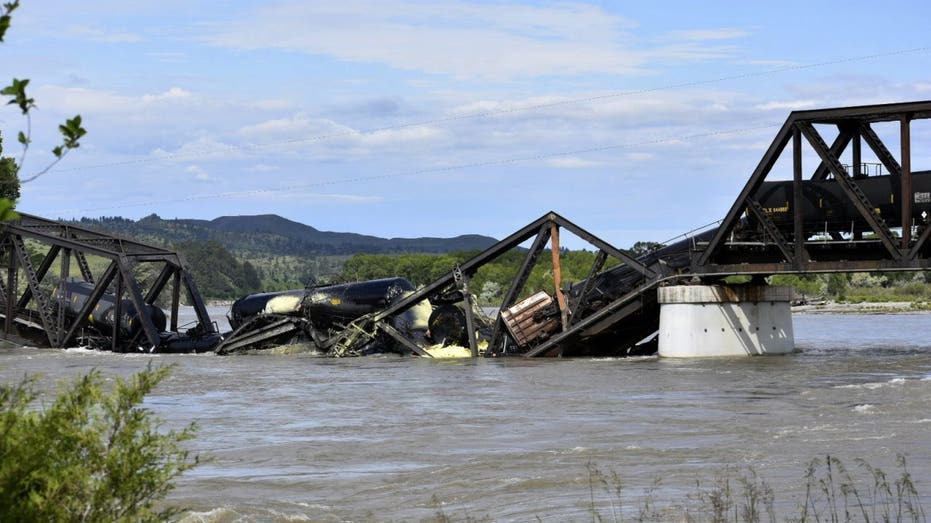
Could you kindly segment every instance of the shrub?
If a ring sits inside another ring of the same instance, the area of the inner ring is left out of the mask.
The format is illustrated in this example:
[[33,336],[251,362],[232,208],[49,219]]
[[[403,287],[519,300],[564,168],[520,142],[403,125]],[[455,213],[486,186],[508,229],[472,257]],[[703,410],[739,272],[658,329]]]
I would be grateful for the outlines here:
[[104,390],[102,374],[95,370],[64,387],[50,405],[40,408],[32,408],[37,396],[34,378],[25,378],[17,385],[0,384],[0,521],[163,521],[179,513],[179,509],[156,506],[173,487],[172,481],[199,461],[181,448],[181,443],[193,437],[196,427],[192,424],[179,431],[159,431],[159,419],[141,405],[144,398],[171,370],[167,367],[154,369],[150,367],[127,380],[117,379],[112,390]]

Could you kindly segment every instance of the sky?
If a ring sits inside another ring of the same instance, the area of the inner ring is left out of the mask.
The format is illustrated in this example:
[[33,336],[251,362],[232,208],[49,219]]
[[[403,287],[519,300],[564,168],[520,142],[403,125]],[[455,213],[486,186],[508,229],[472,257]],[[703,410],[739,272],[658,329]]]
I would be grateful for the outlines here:
[[[212,219],[224,215],[276,214],[321,229],[390,237],[451,236],[474,233],[502,238],[552,210],[622,249],[640,240],[662,241],[719,219],[726,213],[790,110],[931,99],[931,45],[926,26],[931,5],[922,1],[636,2],[425,0],[268,1],[24,0],[0,49],[0,81],[26,77],[38,107],[31,122],[33,140],[20,175],[29,176],[50,163],[58,123],[79,113],[88,132],[81,145],[47,173],[23,187],[19,210],[52,218],[115,216]],[[6,153],[20,157],[14,137],[27,123],[12,105],[0,110]],[[931,169],[931,152],[920,145],[931,137],[931,124],[913,123],[913,170]],[[576,249],[586,244],[566,237],[562,243]],[[895,144],[895,129],[877,128]],[[814,168],[812,151],[805,151],[805,165]],[[772,177],[783,177],[781,161]]]

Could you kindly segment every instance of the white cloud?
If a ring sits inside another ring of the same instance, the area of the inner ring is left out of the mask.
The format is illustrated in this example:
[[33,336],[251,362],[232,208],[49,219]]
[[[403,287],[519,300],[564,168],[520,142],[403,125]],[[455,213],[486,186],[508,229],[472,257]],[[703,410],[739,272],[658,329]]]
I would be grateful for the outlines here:
[[240,197],[247,198],[251,201],[260,201],[269,203],[298,202],[304,203],[311,202],[324,202],[331,201],[356,204],[380,202],[384,200],[384,196],[341,193],[320,193],[298,188],[283,190],[245,191],[241,194],[230,193],[230,197]]
[[721,28],[719,29],[708,29],[698,30],[676,31],[670,33],[670,38],[692,41],[707,41],[733,39],[745,37],[750,35],[749,31],[735,28]]
[[87,114],[126,113],[137,113],[141,110],[163,104],[173,103],[190,98],[192,93],[178,87],[171,87],[167,91],[160,93],[137,95],[125,95],[112,91],[51,85],[39,87],[38,97],[42,102],[43,108],[49,108],[54,110]]
[[378,130],[373,132],[363,133],[356,136],[357,141],[362,145],[375,146],[390,146],[404,144],[409,144],[419,142],[433,142],[445,136],[446,132],[438,128],[425,126],[407,128]]
[[648,153],[629,153],[624,155],[624,159],[625,158],[632,161],[645,161],[650,160],[654,158],[654,154]]
[[254,164],[246,169],[251,172],[266,173],[275,172],[281,170],[280,166],[275,165],[263,164]]
[[282,1],[241,15],[242,20],[226,24],[212,34],[202,37],[210,44],[238,49],[275,48],[334,57],[342,61],[386,64],[395,68],[457,77],[501,80],[549,75],[565,76],[586,73],[629,74],[644,72],[649,60],[715,58],[730,53],[728,48],[702,48],[699,42],[735,38],[744,34],[738,28],[683,32],[674,38],[686,40],[683,44],[641,50],[630,31],[633,25],[628,20],[593,5],[578,3],[556,3],[540,6],[505,3],[477,3],[464,0],[448,0],[383,2],[375,0],[348,0],[339,3]]
[[335,193],[321,194],[320,193],[311,195],[320,199],[325,199],[342,201],[360,203],[366,203],[382,201],[385,199],[381,196],[349,194],[339,194]]
[[142,95],[141,99],[143,103],[149,104],[163,100],[168,100],[185,98],[189,97],[191,93],[178,87],[172,87],[164,93]]
[[266,99],[262,100],[259,100],[252,103],[253,107],[264,110],[280,110],[292,108],[293,104],[291,101],[283,99]]
[[64,32],[67,36],[98,42],[109,43],[133,43],[140,42],[144,39],[138,34],[126,32],[110,32],[102,30],[94,26],[86,25],[73,25],[66,28]]
[[237,130],[237,134],[246,138],[264,142],[285,137],[292,138],[308,138],[315,135],[324,135],[345,131],[332,121],[319,119],[313,121],[300,114],[290,117],[267,120],[256,124],[244,126]]
[[206,170],[201,167],[197,165],[191,165],[186,167],[184,171],[193,177],[193,179],[200,181],[209,181],[213,179]]
[[290,117],[268,120],[255,124],[244,126],[237,131],[238,135],[254,142],[254,146],[297,146],[321,143],[321,147],[384,147],[433,142],[445,136],[446,131],[430,126],[418,126],[382,129],[371,131],[360,131],[333,121],[324,119],[310,119],[300,113]]
[[245,156],[241,148],[235,145],[223,142],[211,137],[204,136],[184,144],[178,148],[172,151],[166,150],[162,148],[157,148],[150,153],[156,158],[163,160],[176,160],[181,161],[193,158],[197,158],[201,160],[227,160],[241,158]]
[[802,110],[817,107],[824,105],[820,102],[815,100],[794,100],[790,101],[774,101],[758,105],[755,108],[762,111],[781,110],[787,110],[791,111],[798,110]]
[[177,63],[185,61],[188,57],[187,53],[181,52],[169,52],[153,51],[145,53],[146,56],[154,58],[162,62],[169,63]]
[[547,160],[547,165],[557,168],[568,169],[572,169],[591,168],[601,166],[600,162],[593,161],[577,157],[561,157]]

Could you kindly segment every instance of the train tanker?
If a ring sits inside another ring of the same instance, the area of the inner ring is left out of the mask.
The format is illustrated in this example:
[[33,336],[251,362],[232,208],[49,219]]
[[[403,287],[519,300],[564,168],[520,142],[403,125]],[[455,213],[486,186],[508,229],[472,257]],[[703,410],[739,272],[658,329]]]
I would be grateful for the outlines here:
[[[312,343],[318,350],[327,351],[345,325],[365,315],[385,309],[413,292],[416,288],[408,279],[397,277],[357,282],[309,287],[304,289],[248,295],[234,302],[227,317],[233,330],[217,351],[223,353],[238,350],[240,339],[248,340],[242,346],[251,349],[260,349],[294,343]],[[392,323],[395,328],[408,334],[424,336],[428,330],[432,308],[429,301],[425,300],[405,312],[392,317]]]
[[[82,335],[83,343],[105,349],[112,348],[111,341],[114,336],[124,341],[116,349],[123,351],[133,351],[139,348],[127,345],[143,327],[141,318],[148,318],[159,334],[158,352],[200,352],[213,350],[220,341],[220,335],[216,332],[205,332],[198,328],[189,329],[186,333],[166,331],[167,318],[164,311],[156,305],[145,304],[140,314],[132,300],[123,298],[119,303],[119,317],[117,317],[117,297],[111,293],[104,293],[88,315]],[[96,288],[94,284],[78,278],[70,277],[63,281],[62,287],[66,314],[73,318],[79,315]]]
[[[806,238],[824,232],[841,232],[855,234],[873,231],[837,181],[829,179],[824,181],[808,180],[802,183],[802,197],[803,227]],[[853,181],[860,189],[874,207],[874,212],[884,220],[889,228],[901,227],[901,177],[888,175],[854,177]],[[794,232],[793,181],[773,181],[763,183],[756,193],[754,198],[778,228],[790,238]],[[912,173],[912,226],[926,226],[931,215],[931,170]],[[757,226],[757,221],[753,215],[748,213],[747,225]]]
[[[116,295],[106,292],[99,300],[87,319],[87,324],[104,334],[113,335],[115,326],[118,330],[121,337],[128,336],[142,327],[140,316],[133,302],[128,299],[123,299],[120,304],[120,317],[116,319]],[[73,277],[68,277],[64,282],[64,295],[67,301],[67,313],[75,315],[79,313],[95,289],[95,284]],[[166,330],[166,314],[158,307],[146,304],[142,314],[148,317],[159,332]]]

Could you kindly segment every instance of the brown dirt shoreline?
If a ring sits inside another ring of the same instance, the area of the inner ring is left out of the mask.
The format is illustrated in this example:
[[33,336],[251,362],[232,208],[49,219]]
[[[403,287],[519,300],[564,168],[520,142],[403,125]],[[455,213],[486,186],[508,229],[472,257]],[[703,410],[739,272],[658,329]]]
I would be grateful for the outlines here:
[[792,312],[804,314],[809,313],[816,314],[820,313],[841,314],[930,314],[931,310],[928,310],[929,304],[924,302],[872,302],[850,303],[826,301],[792,307]]

